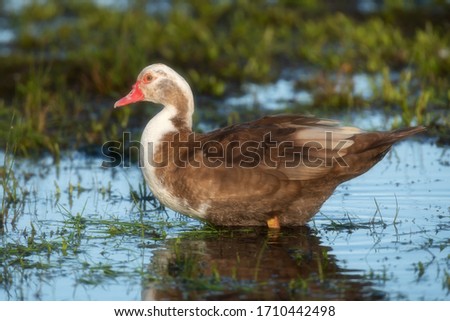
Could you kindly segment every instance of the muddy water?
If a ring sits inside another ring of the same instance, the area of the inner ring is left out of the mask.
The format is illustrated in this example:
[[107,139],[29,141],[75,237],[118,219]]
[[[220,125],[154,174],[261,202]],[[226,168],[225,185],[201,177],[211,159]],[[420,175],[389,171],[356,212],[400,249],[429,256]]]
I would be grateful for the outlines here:
[[398,144],[386,158],[368,173],[340,186],[308,227],[272,233],[262,230],[217,231],[158,206],[157,202],[133,200],[129,193],[142,187],[142,177],[137,167],[101,169],[102,159],[90,158],[77,154],[65,158],[56,166],[50,159],[32,160],[16,160],[13,168],[18,184],[26,197],[9,208],[6,226],[1,236],[0,300],[120,300],[165,299],[370,299],[449,300],[450,187],[450,151],[429,141],[410,140]]

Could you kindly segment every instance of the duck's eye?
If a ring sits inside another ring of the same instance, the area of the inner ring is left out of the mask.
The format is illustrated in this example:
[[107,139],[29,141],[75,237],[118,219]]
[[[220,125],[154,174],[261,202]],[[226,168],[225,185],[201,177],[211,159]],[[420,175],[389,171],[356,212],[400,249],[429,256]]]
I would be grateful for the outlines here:
[[151,74],[147,74],[145,75],[144,75],[143,79],[145,83],[148,83],[152,81],[153,79],[152,75]]

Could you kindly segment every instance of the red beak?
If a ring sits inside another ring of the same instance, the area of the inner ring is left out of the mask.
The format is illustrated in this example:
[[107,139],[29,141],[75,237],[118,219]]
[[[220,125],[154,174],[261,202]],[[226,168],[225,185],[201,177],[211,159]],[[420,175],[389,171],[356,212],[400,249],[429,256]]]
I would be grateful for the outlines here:
[[133,85],[132,89],[129,94],[119,100],[114,104],[114,108],[124,106],[133,103],[141,101],[144,99],[144,95],[140,88],[139,87],[139,82],[137,82]]

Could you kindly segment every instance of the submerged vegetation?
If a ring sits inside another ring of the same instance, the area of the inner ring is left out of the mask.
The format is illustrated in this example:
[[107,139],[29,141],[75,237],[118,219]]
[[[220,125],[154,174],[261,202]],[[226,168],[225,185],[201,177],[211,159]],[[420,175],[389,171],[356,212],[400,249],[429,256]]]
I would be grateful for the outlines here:
[[[137,121],[148,117],[130,117],[130,113],[149,113],[142,108],[112,110],[113,101],[127,92],[137,72],[150,63],[163,61],[177,69],[186,76],[198,97],[220,97],[235,90],[244,82],[265,83],[277,79],[287,70],[298,70],[299,78],[298,89],[310,91],[313,97],[312,102],[294,108],[298,112],[323,109],[376,108],[399,114],[396,125],[424,124],[430,128],[430,132],[448,138],[450,98],[450,37],[448,33],[450,10],[447,2],[429,0],[429,6],[413,6],[401,1],[387,1],[384,7],[364,14],[356,11],[342,13],[339,6],[325,1],[300,1],[297,6],[288,1],[173,1],[170,5],[163,1],[129,1],[125,7],[118,5],[102,5],[94,1],[47,1],[29,1],[14,9],[3,3],[2,25],[10,39],[0,39],[4,42],[0,57],[0,72],[2,76],[0,87],[0,132],[1,146],[5,147],[5,137],[11,135],[18,153],[24,155],[47,151],[58,157],[62,150],[81,148],[89,150],[107,140],[119,137],[123,129],[143,125]],[[363,97],[355,91],[353,75],[366,74],[373,80],[373,95]],[[301,77],[306,72],[310,77]]]

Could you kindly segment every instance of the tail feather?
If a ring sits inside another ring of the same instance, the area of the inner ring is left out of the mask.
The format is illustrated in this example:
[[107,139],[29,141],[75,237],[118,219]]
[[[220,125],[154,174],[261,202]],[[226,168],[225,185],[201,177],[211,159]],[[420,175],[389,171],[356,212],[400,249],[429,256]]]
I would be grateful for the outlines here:
[[422,126],[416,126],[414,127],[403,128],[395,130],[394,130],[390,132],[390,137],[392,137],[392,141],[394,142],[402,139],[416,134],[421,132],[426,131],[426,127]]
[[414,127],[403,128],[399,129],[385,132],[373,132],[363,133],[355,136],[355,146],[358,151],[355,151],[360,153],[369,149],[374,149],[385,146],[387,149],[396,142],[426,130],[425,126],[418,126]]
[[357,134],[353,137],[355,143],[349,148],[349,153],[343,158],[349,166],[346,168],[340,168],[336,169],[336,176],[347,177],[344,179],[349,179],[360,175],[368,170],[382,159],[390,149],[393,144],[400,140],[424,131],[427,129],[422,126],[418,126],[395,130],[387,132],[373,132]]

